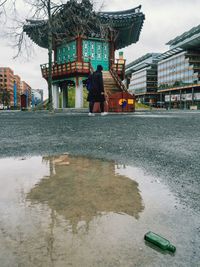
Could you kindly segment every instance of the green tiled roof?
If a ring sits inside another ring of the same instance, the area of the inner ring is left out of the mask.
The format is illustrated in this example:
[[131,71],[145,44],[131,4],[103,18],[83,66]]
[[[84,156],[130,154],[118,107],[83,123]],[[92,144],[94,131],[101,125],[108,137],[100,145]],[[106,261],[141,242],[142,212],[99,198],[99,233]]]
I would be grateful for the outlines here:
[[[101,38],[101,30],[99,26],[98,21],[100,21],[101,26],[111,30],[115,35],[115,49],[120,49],[138,41],[145,17],[141,11],[141,6],[131,9],[123,11],[109,12],[96,12],[92,11],[91,7],[85,6],[86,1],[82,1],[82,3],[78,3],[72,0],[71,0],[64,4],[60,9],[54,16],[54,20],[55,22],[57,17],[62,18],[62,25],[54,25],[55,33],[59,33],[61,38],[63,38],[63,31],[68,28],[67,37],[76,37],[72,25],[72,16],[69,9],[73,8],[76,13],[81,15],[85,17],[90,13],[90,18],[88,21],[88,27],[90,30],[84,32],[87,37],[94,37]],[[27,20],[27,23],[24,27],[24,31],[35,43],[44,48],[48,48],[47,24],[47,20]],[[80,24],[81,19],[80,21],[73,21],[73,24]]]

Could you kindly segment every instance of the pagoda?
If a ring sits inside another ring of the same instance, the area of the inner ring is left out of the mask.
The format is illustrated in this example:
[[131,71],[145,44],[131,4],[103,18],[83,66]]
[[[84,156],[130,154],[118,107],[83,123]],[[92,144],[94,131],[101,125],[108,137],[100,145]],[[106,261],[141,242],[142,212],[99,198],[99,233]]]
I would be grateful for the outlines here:
[[[108,96],[109,111],[118,111],[120,106],[124,110],[134,111],[134,97],[128,94],[125,86],[122,82],[125,74],[125,61],[121,52],[119,58],[115,60],[115,50],[121,49],[138,41],[145,17],[141,10],[141,6],[124,11],[108,12],[95,12],[92,5],[89,0],[82,0],[82,2],[78,2],[74,0],[70,0],[55,12],[52,18],[53,32],[53,43],[52,41],[54,62],[52,62],[52,78],[53,84],[52,88],[53,104],[53,108],[59,108],[59,95],[62,94],[62,108],[68,107],[68,91],[71,85],[75,85],[75,107],[80,109],[83,105],[83,87],[91,71],[95,70],[98,64],[103,65],[103,77],[105,90]],[[24,27],[24,32],[38,45],[44,48],[48,48],[48,20],[27,20],[27,24]],[[48,64],[41,64],[41,70],[43,78],[48,79],[49,68]]]

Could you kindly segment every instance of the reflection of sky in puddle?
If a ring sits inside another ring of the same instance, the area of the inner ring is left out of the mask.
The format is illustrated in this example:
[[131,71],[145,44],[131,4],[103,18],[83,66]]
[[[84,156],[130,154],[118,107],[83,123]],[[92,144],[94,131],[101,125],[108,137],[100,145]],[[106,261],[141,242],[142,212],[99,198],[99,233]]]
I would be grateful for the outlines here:
[[[196,229],[198,224],[198,219],[189,212],[182,210],[166,187],[153,177],[145,176],[142,171],[134,167],[117,165],[113,162],[63,155],[59,157],[38,157],[19,159],[4,159],[0,160],[1,171],[0,176],[0,242],[1,249],[0,254],[0,266],[110,266],[164,266],[173,265],[176,259],[177,266],[199,266],[190,264],[197,262],[198,252]],[[143,237],[148,230],[160,233],[171,240],[178,247],[175,259],[167,255],[163,255],[145,245]],[[187,221],[191,221],[191,215],[193,216],[192,225]],[[182,261],[186,265],[179,265]]]

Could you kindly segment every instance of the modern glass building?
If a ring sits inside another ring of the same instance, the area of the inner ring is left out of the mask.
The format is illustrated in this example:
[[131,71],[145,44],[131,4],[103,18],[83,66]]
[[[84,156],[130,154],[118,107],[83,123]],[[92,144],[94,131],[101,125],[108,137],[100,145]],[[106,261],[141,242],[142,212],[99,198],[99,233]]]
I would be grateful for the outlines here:
[[[165,88],[170,88],[174,86],[187,85],[193,84],[198,82],[198,74],[193,68],[192,63],[190,59],[189,53],[185,51],[164,60],[158,63],[158,87],[162,89]],[[199,53],[199,59],[197,60],[200,60],[200,55]]]
[[158,94],[157,93],[157,66],[159,53],[149,53],[139,58],[126,66],[126,76],[128,80],[128,84],[129,92],[133,94],[135,94],[137,100],[143,103],[152,104],[156,103]]
[[164,53],[157,58],[159,59],[158,66],[158,92],[163,95],[166,103],[169,108],[192,108],[196,109],[200,104],[200,25],[195,27],[172,40],[167,43],[170,47],[170,50]]
[[167,43],[171,49],[161,54],[155,53],[147,54],[139,58],[126,66],[126,74],[127,84],[130,92],[136,95],[137,100],[147,104],[152,104],[158,107],[161,106],[165,106],[169,108],[181,108],[200,109],[200,25],[199,25],[177,37]]

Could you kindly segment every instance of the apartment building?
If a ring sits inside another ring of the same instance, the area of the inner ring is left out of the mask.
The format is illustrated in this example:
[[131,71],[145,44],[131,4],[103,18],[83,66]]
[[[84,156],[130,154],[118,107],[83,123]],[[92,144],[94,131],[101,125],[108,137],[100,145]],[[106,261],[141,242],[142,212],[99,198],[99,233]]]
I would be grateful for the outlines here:
[[[14,81],[15,79],[13,70],[9,68],[1,67],[0,68],[0,90],[4,92],[5,98],[6,99],[5,101],[7,105],[14,106]],[[2,102],[2,98],[0,101]],[[4,102],[4,99],[3,100]]]
[[31,99],[31,88],[26,82],[22,81],[20,76],[15,74],[14,73],[12,69],[8,67],[0,67],[0,104],[2,104],[5,106],[12,108],[20,108],[21,106],[21,95],[26,89],[28,93],[29,92],[28,96],[29,100],[28,101],[30,107]]

